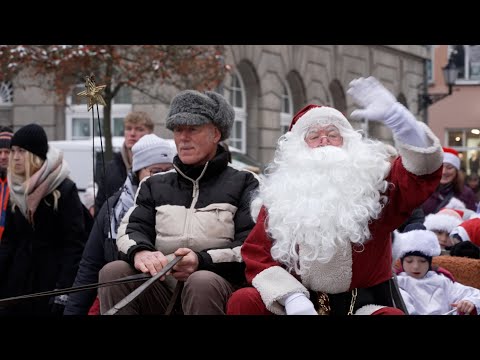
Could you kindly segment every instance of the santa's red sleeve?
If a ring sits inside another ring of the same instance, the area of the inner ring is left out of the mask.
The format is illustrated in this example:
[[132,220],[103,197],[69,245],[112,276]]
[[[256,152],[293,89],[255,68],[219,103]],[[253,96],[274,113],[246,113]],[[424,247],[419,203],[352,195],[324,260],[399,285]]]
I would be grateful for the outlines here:
[[277,300],[291,294],[300,292],[309,297],[309,292],[295,277],[288,272],[276,261],[271,257],[271,250],[272,242],[265,229],[266,211],[263,206],[258,216],[256,224],[242,246],[241,253],[246,266],[246,277],[248,282],[258,290],[264,303],[268,310],[275,314],[285,314],[285,309]]

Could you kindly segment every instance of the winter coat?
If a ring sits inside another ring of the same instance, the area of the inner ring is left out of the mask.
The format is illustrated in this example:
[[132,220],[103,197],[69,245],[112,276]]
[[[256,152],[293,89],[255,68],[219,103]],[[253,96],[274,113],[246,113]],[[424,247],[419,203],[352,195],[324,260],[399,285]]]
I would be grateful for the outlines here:
[[[68,287],[72,286],[87,237],[84,217],[85,213],[75,183],[67,178],[57,188],[60,193],[57,210],[53,209],[54,199],[52,193],[43,198],[34,214],[33,225],[29,223],[18,208],[14,211],[9,207],[4,235],[0,247],[0,297],[10,297]],[[4,314],[50,314],[52,309],[52,298],[42,297],[37,300],[27,301],[7,307],[0,312]]]
[[[121,189],[104,203],[96,218],[85,247],[76,277],[73,286],[79,286],[98,282],[98,276],[99,272],[104,265],[115,260],[119,259],[117,247],[114,239],[110,238],[109,233],[109,224],[107,208],[107,202],[109,205],[111,214],[121,195]],[[87,315],[97,295],[97,289],[92,289],[70,294],[67,304],[65,308],[64,315]]]
[[228,166],[228,155],[223,148],[219,146],[215,157],[204,165],[192,166],[183,164],[176,155],[174,159],[175,170],[154,175],[141,182],[135,200],[135,205],[124,217],[117,236],[117,245],[120,251],[127,255],[130,263],[134,264],[134,255],[141,250],[160,251],[165,255],[170,255],[183,246],[196,252],[199,262],[198,270],[211,271],[234,283],[240,284],[245,281],[244,264],[240,254],[240,248],[254,224],[250,214],[250,202],[254,191],[258,186],[258,181],[252,173],[247,171],[240,171]]
[[[435,192],[424,202],[422,206],[425,216],[437,212],[449,202],[447,201],[443,201],[449,194],[453,192],[453,185],[449,184],[452,186],[441,186],[435,190]],[[466,184],[460,194],[453,193],[452,196],[460,200],[464,203],[466,208],[474,211],[476,210],[475,201],[475,194]],[[442,201],[445,203],[441,207]]]
[[408,275],[404,271],[397,276],[398,285],[403,299],[410,315],[442,315],[453,309],[451,304],[456,303],[461,300],[467,300],[473,303],[476,309],[476,313],[480,314],[480,290],[454,282],[443,275],[430,270],[422,279],[417,279]]

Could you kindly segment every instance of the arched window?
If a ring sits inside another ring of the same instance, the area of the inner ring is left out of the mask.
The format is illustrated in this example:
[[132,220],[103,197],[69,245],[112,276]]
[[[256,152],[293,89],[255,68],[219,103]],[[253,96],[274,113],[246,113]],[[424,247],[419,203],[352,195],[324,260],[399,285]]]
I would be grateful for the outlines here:
[[282,93],[281,98],[281,108],[280,119],[281,133],[283,134],[287,132],[293,117],[293,104],[291,92],[289,86],[284,84]]
[[1,82],[0,85],[0,105],[12,106],[13,102],[13,85],[11,82],[7,81],[5,82]]
[[245,88],[241,76],[235,72],[230,74],[229,78],[227,78],[224,88],[224,95],[229,102],[233,107],[235,111],[235,118],[230,137],[228,141],[229,145],[239,150],[243,153],[246,153],[246,126],[247,112]]
[[[89,139],[93,136],[92,125],[92,113],[87,111],[87,99],[76,95],[85,89],[84,84],[78,84],[72,91],[71,95],[67,97],[66,118],[66,140],[72,140]],[[112,102],[111,117],[111,124],[112,136],[124,136],[123,120],[128,113],[132,110],[132,96],[131,89],[124,86],[118,92]],[[99,114],[103,132],[103,106],[99,105]],[[99,135],[98,128],[95,128],[95,136]],[[97,120],[95,117],[95,124],[97,124]]]

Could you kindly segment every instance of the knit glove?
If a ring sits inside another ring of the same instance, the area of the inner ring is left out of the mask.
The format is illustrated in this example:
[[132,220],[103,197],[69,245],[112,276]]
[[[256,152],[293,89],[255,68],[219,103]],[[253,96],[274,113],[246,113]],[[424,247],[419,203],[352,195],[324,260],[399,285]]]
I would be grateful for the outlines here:
[[365,118],[370,120],[382,122],[391,129],[395,137],[403,143],[422,148],[428,147],[428,141],[424,130],[421,128],[413,114],[401,104],[395,98],[378,80],[372,77],[360,78],[351,81],[347,92],[362,109],[355,110],[351,113],[351,117],[358,120]]
[[281,303],[284,303],[285,309],[287,315],[318,315],[317,311],[316,311],[312,302],[307,298],[305,294],[301,293],[296,293],[286,296]]

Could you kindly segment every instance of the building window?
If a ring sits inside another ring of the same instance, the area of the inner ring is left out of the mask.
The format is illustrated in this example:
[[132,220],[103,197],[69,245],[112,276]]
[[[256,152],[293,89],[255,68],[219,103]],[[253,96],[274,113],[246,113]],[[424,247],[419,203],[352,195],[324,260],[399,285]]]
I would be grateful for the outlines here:
[[473,164],[472,159],[476,160],[478,158],[480,147],[480,128],[470,128],[468,129],[448,129],[446,133],[446,142],[448,147],[452,147],[458,151],[461,160],[462,168],[469,174],[471,173]]
[[458,80],[476,81],[480,81],[480,45],[450,45],[449,50],[452,58],[458,70]]
[[13,85],[11,82],[7,81],[8,82],[1,82],[0,85],[0,105],[12,106],[13,102]]
[[293,117],[293,103],[292,99],[291,92],[288,86],[283,85],[283,91],[281,97],[281,107],[280,120],[281,134],[285,134],[288,130]]
[[[71,95],[67,97],[66,118],[66,140],[78,140],[91,138],[93,134],[92,117],[92,112],[87,112],[87,102],[86,98],[77,96],[78,93],[84,90],[84,85],[80,84],[73,89]],[[111,128],[113,136],[124,136],[123,120],[128,113],[132,111],[132,98],[131,89],[123,86],[116,95],[112,102],[111,119],[112,117]],[[103,133],[103,106],[99,105],[98,107],[100,120]],[[95,129],[95,136],[99,135],[98,126]],[[97,120],[95,117],[95,124],[97,124]],[[93,108],[96,110],[96,106]]]
[[246,153],[246,129],[247,113],[245,87],[240,75],[236,72],[230,74],[226,81],[224,88],[223,86],[224,95],[229,102],[233,106],[235,113],[235,118],[230,137],[228,140],[228,145],[237,149],[242,153]]

